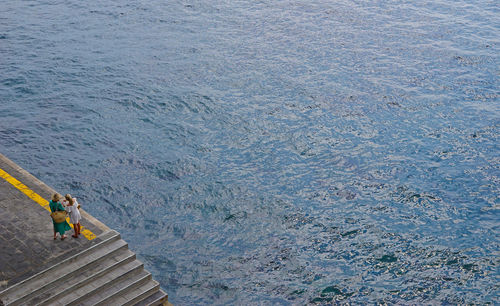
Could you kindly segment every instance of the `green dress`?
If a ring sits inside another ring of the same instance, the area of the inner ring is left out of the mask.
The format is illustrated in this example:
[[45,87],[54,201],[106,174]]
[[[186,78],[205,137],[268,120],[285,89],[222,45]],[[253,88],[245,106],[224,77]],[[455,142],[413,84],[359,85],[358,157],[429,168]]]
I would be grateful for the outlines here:
[[[55,223],[53,220],[54,231],[60,233],[60,235],[64,235],[65,232],[71,229],[71,228],[67,222],[68,221],[65,221],[61,223]],[[65,210],[61,203],[59,202],[53,202],[52,199],[49,203],[50,208],[51,212],[58,211],[63,211]]]

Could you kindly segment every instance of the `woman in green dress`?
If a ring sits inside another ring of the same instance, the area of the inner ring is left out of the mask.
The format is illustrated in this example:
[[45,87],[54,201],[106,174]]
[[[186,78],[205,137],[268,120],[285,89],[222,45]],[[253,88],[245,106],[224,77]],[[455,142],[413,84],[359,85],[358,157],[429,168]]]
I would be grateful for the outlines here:
[[[63,222],[59,223],[55,223],[53,219],[54,235],[54,240],[56,240],[57,233],[60,233],[62,241],[66,238],[65,231],[70,230],[71,228],[67,222],[66,220]],[[60,211],[65,211],[65,209],[61,203],[59,202],[60,198],[60,197],[57,193],[52,196],[52,200],[49,203],[49,205],[51,212]]]

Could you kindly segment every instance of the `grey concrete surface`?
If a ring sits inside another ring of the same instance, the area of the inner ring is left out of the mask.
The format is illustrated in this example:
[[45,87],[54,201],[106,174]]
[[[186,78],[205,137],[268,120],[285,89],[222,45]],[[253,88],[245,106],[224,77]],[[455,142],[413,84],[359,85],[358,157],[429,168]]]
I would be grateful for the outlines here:
[[[58,239],[53,241],[53,227],[49,212],[18,189],[1,177],[0,179],[0,290],[5,288],[30,276],[64,258],[77,253],[99,241],[99,237],[90,241],[83,237],[75,238],[71,237],[72,230],[67,232],[68,238],[62,241]],[[22,169],[4,156],[0,154],[0,168],[48,201],[55,190],[51,188]],[[92,218],[88,218],[88,214],[83,214],[81,224],[98,236],[104,231],[109,229],[103,224]]]
[[[78,238],[71,237],[73,230],[68,231],[66,240],[53,240],[53,227],[49,212],[19,189],[0,176],[0,305],[3,304],[1,297],[6,298],[7,304],[39,301],[43,304],[64,304],[64,298],[71,300],[78,297],[53,291],[61,283],[68,285],[66,279],[70,278],[73,286],[71,291],[79,289],[82,295],[88,296],[86,304],[102,300],[98,294],[105,295],[104,303],[119,304],[163,305],[169,305],[166,294],[160,289],[158,283],[151,279],[150,273],[144,270],[142,265],[128,249],[126,242],[120,239],[118,234],[83,210],[81,225],[97,236],[91,241],[82,235]],[[0,168],[46,200],[56,191],[45,184],[4,156],[0,154]],[[120,278],[114,277],[116,273],[137,273],[137,280],[126,279],[120,283]],[[98,286],[104,279],[115,287],[112,291],[105,291],[106,285]],[[127,265],[135,265],[141,269],[129,269]],[[82,274],[80,281],[74,270]],[[84,290],[88,283],[90,289]],[[117,238],[110,239],[110,234]],[[64,267],[58,264],[64,262]],[[67,267],[68,271],[62,272]],[[70,191],[58,192],[65,193]]]

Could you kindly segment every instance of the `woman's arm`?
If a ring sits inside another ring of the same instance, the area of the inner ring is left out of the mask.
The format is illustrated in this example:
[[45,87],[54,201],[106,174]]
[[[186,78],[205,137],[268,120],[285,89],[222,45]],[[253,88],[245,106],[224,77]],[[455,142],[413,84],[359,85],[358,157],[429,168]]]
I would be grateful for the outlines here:
[[79,204],[76,198],[73,198],[74,204],[74,206],[78,208],[79,209],[81,205]]

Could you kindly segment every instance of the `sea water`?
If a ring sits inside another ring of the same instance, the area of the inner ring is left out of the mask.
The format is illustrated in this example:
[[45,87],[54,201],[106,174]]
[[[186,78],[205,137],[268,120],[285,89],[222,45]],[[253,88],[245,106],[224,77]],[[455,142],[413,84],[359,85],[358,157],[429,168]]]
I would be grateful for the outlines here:
[[310,303],[395,304],[499,304],[499,125],[500,8],[498,1],[404,0],[283,1],[113,0],[109,1],[36,0],[0,2],[0,151],[60,192],[74,194],[87,211],[120,233],[175,304],[302,305]]

